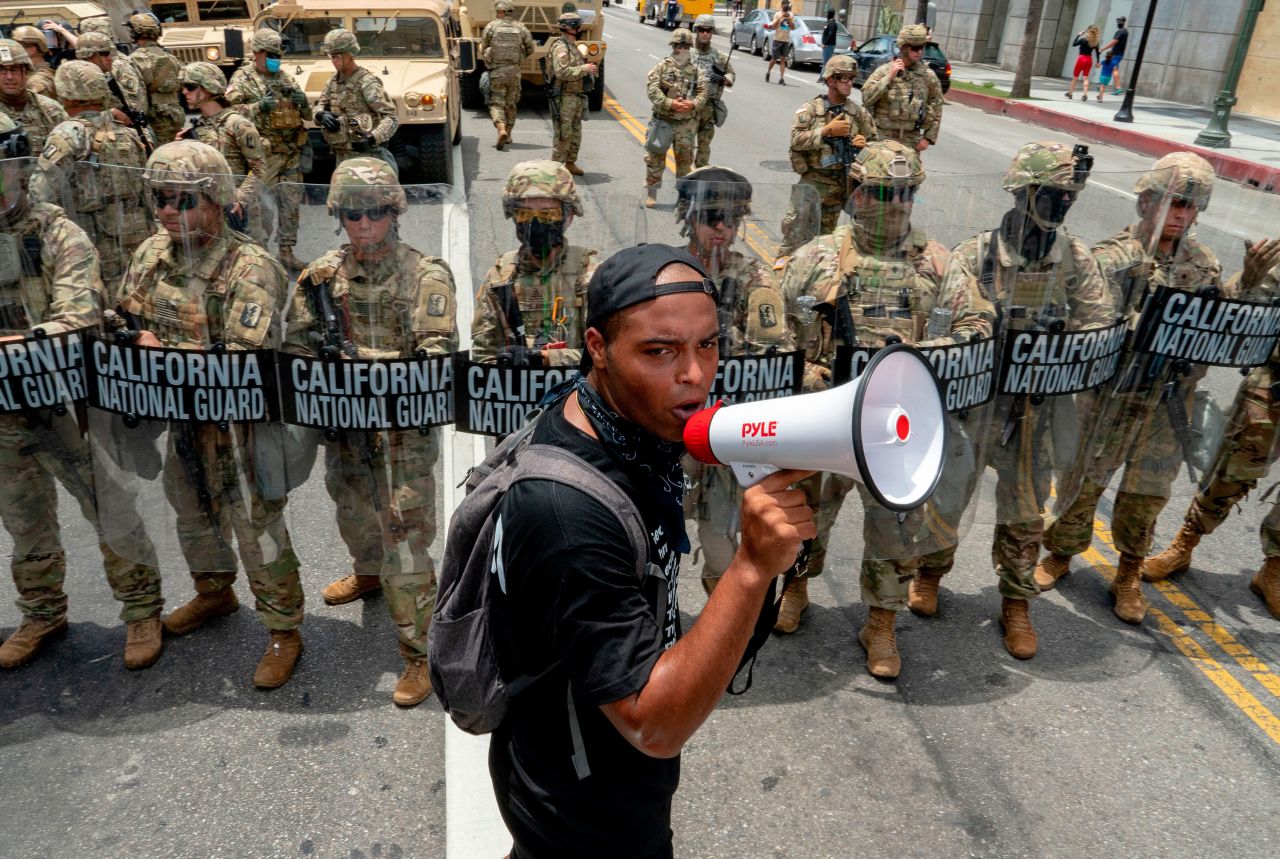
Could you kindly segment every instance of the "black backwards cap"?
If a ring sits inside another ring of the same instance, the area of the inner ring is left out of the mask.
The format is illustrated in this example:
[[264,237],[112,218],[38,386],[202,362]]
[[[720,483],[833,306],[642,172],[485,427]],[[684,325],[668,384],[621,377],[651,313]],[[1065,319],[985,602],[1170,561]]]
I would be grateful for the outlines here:
[[[626,308],[667,295],[694,292],[706,294],[718,302],[716,287],[706,273],[701,263],[685,249],[659,244],[643,244],[619,251],[607,259],[597,268],[588,285],[586,327],[602,330],[606,320]],[[660,272],[669,265],[678,263],[686,265],[698,273],[700,279],[656,284]]]

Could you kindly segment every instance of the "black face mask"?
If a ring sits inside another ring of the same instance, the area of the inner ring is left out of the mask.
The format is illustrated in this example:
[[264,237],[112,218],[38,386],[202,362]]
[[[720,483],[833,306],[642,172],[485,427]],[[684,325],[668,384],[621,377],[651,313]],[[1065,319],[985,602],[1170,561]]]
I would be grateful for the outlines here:
[[562,246],[564,242],[564,225],[563,221],[548,224],[535,220],[525,224],[516,224],[517,235],[524,247],[528,248],[529,252],[539,258],[545,258],[556,248]]

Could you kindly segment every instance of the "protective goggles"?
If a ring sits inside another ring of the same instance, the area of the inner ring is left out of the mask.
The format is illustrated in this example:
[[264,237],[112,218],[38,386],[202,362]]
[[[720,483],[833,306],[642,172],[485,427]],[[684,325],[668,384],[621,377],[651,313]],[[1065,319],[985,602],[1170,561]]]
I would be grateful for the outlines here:
[[696,209],[690,213],[690,219],[697,223],[712,227],[716,226],[722,223],[731,229],[735,228],[741,220],[741,215],[733,211],[721,209]]
[[339,210],[340,215],[342,219],[349,222],[356,223],[367,217],[372,222],[380,222],[386,218],[394,212],[394,208],[389,206],[383,206],[370,209],[349,209],[343,208]]
[[879,202],[885,203],[890,202],[913,202],[917,188],[909,186],[902,187],[871,185],[863,185],[862,190],[866,195]]
[[558,209],[538,209],[516,208],[513,213],[513,219],[516,224],[527,224],[535,221],[546,224],[560,223],[564,218],[563,211]]
[[19,158],[28,156],[30,152],[30,141],[26,131],[14,130],[0,137],[0,156],[7,158]]
[[834,81],[848,83],[853,83],[856,79],[856,74],[852,73],[843,73],[839,74],[833,74],[827,77],[827,81]]
[[187,191],[181,192],[158,191],[153,191],[153,202],[157,211],[172,207],[180,213],[191,211],[199,206],[200,199],[196,193]]
[[714,34],[714,28],[708,27],[696,27],[695,30],[696,33],[709,33]]
[[199,88],[199,84],[194,83],[190,82],[183,82],[182,85],[182,89],[187,92],[192,92]]

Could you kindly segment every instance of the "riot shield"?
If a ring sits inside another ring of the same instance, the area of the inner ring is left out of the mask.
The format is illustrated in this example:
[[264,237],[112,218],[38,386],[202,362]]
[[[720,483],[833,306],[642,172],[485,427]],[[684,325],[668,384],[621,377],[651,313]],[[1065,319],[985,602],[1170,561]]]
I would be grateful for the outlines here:
[[[235,200],[235,177],[195,161],[168,173],[78,164],[76,174],[120,191],[117,203],[89,213],[101,243],[116,242],[110,253],[129,262],[121,278],[107,285],[108,329],[88,345],[89,427],[106,541],[123,557],[142,562],[157,558],[164,569],[189,569],[198,579],[225,578],[243,565],[258,591],[277,587],[298,605],[279,610],[300,611],[300,591],[295,588],[297,563],[284,516],[286,498],[277,478],[285,452],[280,435],[271,429],[280,409],[274,365],[289,277],[266,250],[233,229],[231,208]],[[149,235],[137,240],[137,222],[155,224]],[[124,189],[134,189],[126,207],[121,201]]]
[[[323,202],[302,205],[297,253],[309,262],[293,289],[286,312],[285,341],[278,363],[282,416],[294,455],[284,464],[291,523],[308,534],[307,560],[335,580],[351,574],[381,584],[406,654],[425,655],[425,633],[434,591],[434,561],[441,553],[447,514],[442,503],[442,428],[453,421],[453,373],[458,341],[458,292],[470,286],[456,284],[447,259],[458,245],[453,231],[465,221],[465,201],[451,186],[399,186],[354,172],[338,183],[288,190],[303,199]],[[296,454],[309,451],[313,461]]]

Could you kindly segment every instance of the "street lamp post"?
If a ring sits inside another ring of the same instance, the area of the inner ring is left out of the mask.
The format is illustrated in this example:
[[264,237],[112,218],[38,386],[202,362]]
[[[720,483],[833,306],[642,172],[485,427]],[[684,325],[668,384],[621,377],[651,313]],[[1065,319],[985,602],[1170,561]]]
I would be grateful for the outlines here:
[[1200,132],[1194,142],[1198,145],[1210,147],[1224,147],[1230,145],[1231,139],[1228,124],[1231,110],[1237,101],[1235,92],[1247,53],[1257,18],[1263,6],[1264,0],[1250,0],[1244,18],[1242,27],[1234,43],[1232,59],[1225,78],[1223,88],[1214,99],[1214,111],[1206,128]]
[[1151,29],[1158,0],[1150,0],[1144,25],[1138,49],[1133,68],[1121,107],[1113,118],[1114,121],[1131,123],[1133,119],[1132,107],[1147,43]]

